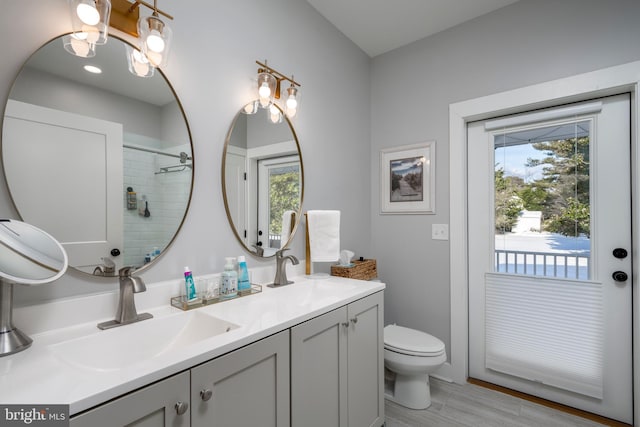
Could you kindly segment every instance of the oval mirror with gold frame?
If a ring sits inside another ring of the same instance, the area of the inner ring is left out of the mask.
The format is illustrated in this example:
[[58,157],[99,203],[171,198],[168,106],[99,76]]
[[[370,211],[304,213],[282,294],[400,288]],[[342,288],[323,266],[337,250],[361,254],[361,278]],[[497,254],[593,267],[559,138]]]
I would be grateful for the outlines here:
[[[157,68],[152,77],[138,77],[129,72],[126,56],[127,42],[111,35],[107,44],[96,47],[96,57],[84,58],[72,55],[63,49],[63,35],[44,45],[27,60],[13,84],[5,109],[2,131],[1,150],[5,177],[11,198],[22,220],[45,230],[62,243],[69,257],[69,265],[79,271],[97,276],[116,276],[122,266],[145,268],[153,263],[170,245],[181,228],[191,200],[193,176],[193,149],[190,131],[183,109],[166,76]],[[84,69],[89,65],[99,68],[101,73],[90,73]]]
[[270,257],[290,243],[299,224],[304,191],[304,177],[302,157],[297,136],[292,123],[276,104],[267,109],[259,108],[257,102],[252,102],[243,107],[236,115],[226,137],[222,166],[222,185],[225,207],[230,225],[240,243],[252,254],[259,257]]

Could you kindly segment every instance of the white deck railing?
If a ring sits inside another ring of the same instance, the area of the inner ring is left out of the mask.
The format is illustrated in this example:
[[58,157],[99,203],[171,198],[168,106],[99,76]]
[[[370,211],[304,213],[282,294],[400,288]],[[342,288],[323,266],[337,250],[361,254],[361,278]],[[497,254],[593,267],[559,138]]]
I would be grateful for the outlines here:
[[495,250],[495,271],[515,274],[530,275],[539,275],[543,276],[587,280],[589,279],[589,271],[590,259],[589,255],[565,253],[536,252],[509,250]]

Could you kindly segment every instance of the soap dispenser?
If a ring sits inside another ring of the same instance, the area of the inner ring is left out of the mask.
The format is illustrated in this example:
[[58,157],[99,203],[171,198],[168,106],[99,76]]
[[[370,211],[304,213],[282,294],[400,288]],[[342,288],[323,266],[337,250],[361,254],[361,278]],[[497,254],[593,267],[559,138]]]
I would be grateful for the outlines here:
[[225,266],[221,276],[220,298],[223,299],[233,298],[233,297],[237,296],[237,286],[238,278],[237,273],[234,268],[234,257],[227,257]]

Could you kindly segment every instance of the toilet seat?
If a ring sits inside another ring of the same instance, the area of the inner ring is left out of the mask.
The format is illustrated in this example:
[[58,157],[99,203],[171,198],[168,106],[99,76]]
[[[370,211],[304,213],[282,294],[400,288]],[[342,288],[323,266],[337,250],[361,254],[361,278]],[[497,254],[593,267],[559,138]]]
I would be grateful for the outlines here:
[[442,355],[445,351],[445,346],[443,342],[437,338],[427,333],[420,331],[400,326],[395,325],[389,325],[384,328],[384,345],[387,350],[402,354],[424,357],[433,357]]

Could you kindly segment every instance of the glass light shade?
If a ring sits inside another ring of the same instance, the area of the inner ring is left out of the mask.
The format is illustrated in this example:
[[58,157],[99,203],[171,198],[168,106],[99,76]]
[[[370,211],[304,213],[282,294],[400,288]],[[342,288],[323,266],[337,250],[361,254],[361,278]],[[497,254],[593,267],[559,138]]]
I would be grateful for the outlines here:
[[267,72],[260,72],[258,75],[258,81],[257,79],[259,102],[261,107],[266,108],[270,106],[273,102],[277,85],[277,81],[274,76]]
[[285,113],[289,118],[293,118],[296,115],[299,102],[298,97],[298,90],[292,85],[291,87],[287,88],[288,96],[285,103]]
[[245,114],[250,115],[251,115],[255,114],[258,110],[258,106],[259,102],[257,99],[246,104],[241,111]]
[[150,64],[148,60],[143,53],[139,50],[129,45],[125,45],[128,67],[129,71],[134,75],[140,77],[153,77],[155,68]]
[[158,17],[153,15],[146,17],[141,17],[138,22],[138,31],[141,44],[141,50],[153,67],[166,67],[168,60],[172,38],[172,31],[170,27]]
[[108,27],[111,11],[111,5],[110,0],[68,0],[69,4],[71,21],[73,32],[78,39],[86,40],[88,43],[100,45],[107,43],[108,33]]
[[85,58],[90,58],[96,56],[95,44],[87,42],[87,40],[79,37],[75,34],[69,34],[62,37],[64,49],[68,52],[74,55]]
[[283,120],[283,116],[279,108],[274,104],[272,104],[269,108],[269,118],[272,123],[275,124],[281,123]]

